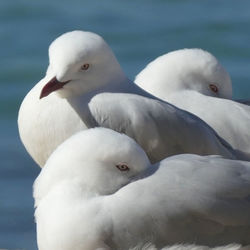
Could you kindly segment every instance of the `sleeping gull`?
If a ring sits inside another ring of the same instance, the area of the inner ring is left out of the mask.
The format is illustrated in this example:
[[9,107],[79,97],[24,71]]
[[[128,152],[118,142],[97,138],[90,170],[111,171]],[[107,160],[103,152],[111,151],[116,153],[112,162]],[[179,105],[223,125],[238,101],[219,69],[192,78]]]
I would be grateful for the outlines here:
[[212,247],[231,243],[250,244],[250,199],[250,162],[225,159],[220,156],[202,156],[186,154],[169,157],[155,165],[151,165],[144,151],[134,140],[127,136],[105,128],[94,128],[77,133],[60,145],[51,155],[34,184],[35,212],[37,231],[38,246],[40,250],[60,250],[77,249],[81,250],[104,249],[128,249],[137,246],[139,241],[142,245],[149,242],[158,248],[179,243],[206,245]]
[[230,144],[242,159],[250,160],[250,135],[249,131],[250,123],[250,106],[242,104],[236,101],[230,100],[232,93],[230,77],[216,59],[209,53],[199,49],[185,49],[172,52],[159,57],[152,62],[136,76],[135,83],[150,93],[180,108],[188,111],[199,117],[212,127],[218,134]]
[[[170,155],[182,153],[195,153],[203,155],[212,154],[218,154],[230,158],[235,158],[233,149],[222,139],[205,123],[197,117],[172,105],[157,99],[134,84],[125,76],[110,48],[100,36],[91,32],[73,31],[62,35],[50,45],[49,54],[50,61],[48,74],[51,78],[42,88],[40,97],[43,98],[55,91],[61,98],[65,98],[77,113],[88,128],[97,126],[106,127],[126,134],[135,139],[144,149],[152,162],[156,162]],[[53,136],[53,146],[62,142],[55,137],[66,125],[57,122],[55,113],[43,112],[44,116],[36,115],[37,121],[41,123],[38,130],[36,126],[30,125],[29,117],[35,115],[31,112],[27,112],[27,105],[21,105],[18,122],[20,135],[26,148],[35,148],[39,150],[40,145],[32,138],[27,138],[32,134],[41,138],[37,141],[41,141],[46,145],[45,151],[35,152],[47,156],[52,152],[51,138],[42,134],[40,130],[50,130],[50,126],[59,132]],[[70,120],[67,131],[67,137],[70,133],[70,127],[72,126],[72,135],[76,129]],[[63,117],[72,111],[68,107]],[[27,125],[29,129],[28,133],[23,133]],[[35,159],[40,157],[34,154]]]

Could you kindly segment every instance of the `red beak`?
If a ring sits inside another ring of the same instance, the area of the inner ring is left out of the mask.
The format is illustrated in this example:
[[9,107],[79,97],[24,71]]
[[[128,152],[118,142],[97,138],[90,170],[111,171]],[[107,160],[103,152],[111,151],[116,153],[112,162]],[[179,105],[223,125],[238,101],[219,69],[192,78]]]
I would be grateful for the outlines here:
[[40,99],[42,99],[42,98],[47,96],[51,93],[61,88],[67,83],[70,81],[62,82],[59,81],[55,78],[57,77],[55,77],[51,79],[43,88],[40,95]]

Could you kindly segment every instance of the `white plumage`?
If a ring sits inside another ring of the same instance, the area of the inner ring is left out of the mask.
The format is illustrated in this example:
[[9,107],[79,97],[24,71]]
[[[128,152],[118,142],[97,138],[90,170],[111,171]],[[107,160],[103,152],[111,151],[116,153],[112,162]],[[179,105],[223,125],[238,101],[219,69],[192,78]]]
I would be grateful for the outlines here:
[[[160,98],[165,99],[174,93],[186,90],[190,90],[198,92],[204,95],[222,98],[232,99],[232,85],[230,76],[216,58],[210,53],[201,49],[180,49],[160,56],[148,64],[135,78],[135,83],[142,88]],[[210,87],[210,83],[216,86],[218,91]]]
[[[20,136],[28,151],[38,164],[42,167],[50,154],[61,142],[77,131],[96,126],[108,127],[119,132],[123,132],[135,139],[144,149],[153,163],[170,155],[182,153],[195,153],[203,155],[212,154],[219,154],[229,158],[240,157],[204,122],[188,112],[179,109],[170,104],[158,100],[138,87],[125,76],[110,48],[101,37],[93,33],[80,31],[73,31],[62,35],[53,42],[49,49],[50,62],[46,76],[26,97],[20,108],[18,122]],[[47,96],[55,90],[59,96],[66,99],[60,101],[58,96],[54,96],[46,103]],[[43,85],[40,96],[44,97],[39,103],[38,96],[42,83]],[[79,116],[72,114],[72,107]]]
[[200,49],[185,49],[168,53],[156,59],[152,62],[136,76],[135,83],[150,93],[166,101],[171,103],[180,108],[188,111],[196,115],[202,119],[208,124],[240,154],[242,159],[250,160],[250,135],[249,131],[250,123],[250,106],[231,100],[232,92],[231,80],[228,74],[219,63],[214,56],[207,52]]
[[50,157],[34,184],[34,195],[36,206],[37,233],[39,250],[57,250],[128,249],[138,246],[139,241],[142,247],[149,242],[157,249],[177,243],[184,243],[206,245],[211,247],[234,243],[246,245],[250,243],[250,203],[249,199],[250,191],[250,162],[230,160],[217,156],[202,156],[187,154],[170,157],[154,165],[150,165],[148,158],[140,146],[127,136],[104,128],[95,128],[78,133],[63,143]]
[[58,97],[56,93],[53,93],[46,98],[42,99],[39,99],[40,94],[43,87],[51,78],[51,77],[48,73],[44,78],[31,89],[24,99],[19,110],[18,121],[19,134],[24,145],[27,151],[40,167],[43,166],[50,155],[55,149],[59,145],[73,134],[87,128],[78,115],[65,99]]

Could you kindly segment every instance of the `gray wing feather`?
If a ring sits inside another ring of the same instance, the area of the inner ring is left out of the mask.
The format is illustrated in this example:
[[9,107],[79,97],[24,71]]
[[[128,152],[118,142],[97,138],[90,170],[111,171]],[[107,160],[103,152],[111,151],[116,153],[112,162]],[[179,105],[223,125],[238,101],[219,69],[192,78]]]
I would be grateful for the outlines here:
[[183,153],[194,153],[202,155],[215,154],[223,155],[228,158],[235,158],[233,149],[227,144],[204,122],[197,117],[189,113],[164,102],[131,94],[121,94],[103,93],[95,96],[89,104],[90,111],[98,126],[107,127],[126,134],[135,139],[144,149],[152,162],[157,162],[171,155]]
[[212,246],[228,244],[233,242],[243,244],[250,244],[250,198],[250,163],[241,161],[227,160],[217,156],[209,156],[205,157],[193,155],[181,155],[171,157],[161,162],[157,170],[154,174],[126,186],[117,192],[114,196],[106,198],[105,207],[109,212],[112,219],[113,227],[113,234],[114,241],[125,246],[129,242],[137,242],[136,239],[143,239],[145,243],[148,242],[157,243],[157,247],[161,247],[165,244],[174,244],[180,242],[202,244]]

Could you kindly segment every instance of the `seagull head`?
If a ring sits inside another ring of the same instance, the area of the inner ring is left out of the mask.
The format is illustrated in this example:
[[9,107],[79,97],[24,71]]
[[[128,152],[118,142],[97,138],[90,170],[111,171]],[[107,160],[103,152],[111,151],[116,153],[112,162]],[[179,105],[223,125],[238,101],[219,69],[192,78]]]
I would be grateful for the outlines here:
[[157,58],[146,66],[147,67],[136,76],[135,83],[139,86],[154,95],[162,99],[167,100],[167,96],[178,91],[187,90],[193,90],[205,95],[216,97],[232,99],[232,85],[230,77],[226,70],[222,66],[214,56],[210,53],[201,49],[181,49],[166,54]]
[[50,80],[44,85],[40,94],[40,98],[46,97],[46,96],[55,91],[63,98],[76,95],[81,95],[118,80],[124,77],[124,74],[112,51],[102,37],[94,33],[82,31],[72,31],[62,35],[53,41],[49,48],[49,66],[47,72],[47,76],[50,76]]
[[143,150],[134,140],[127,136],[106,128],[93,128],[78,133],[74,135],[58,147],[50,157],[41,172],[34,185],[35,189],[34,196],[37,201],[41,199],[55,187],[63,184],[68,185],[79,185],[80,189],[88,193],[94,193],[100,195],[107,195],[115,192],[127,184],[144,175],[150,164],[147,156]]

